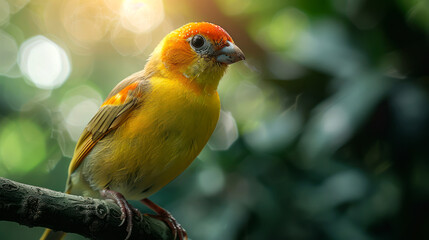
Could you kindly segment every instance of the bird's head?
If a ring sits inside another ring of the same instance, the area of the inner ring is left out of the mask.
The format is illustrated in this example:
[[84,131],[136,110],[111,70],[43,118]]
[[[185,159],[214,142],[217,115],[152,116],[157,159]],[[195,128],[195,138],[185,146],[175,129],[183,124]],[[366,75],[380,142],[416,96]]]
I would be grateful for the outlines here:
[[148,65],[150,65],[151,61],[156,61],[157,69],[162,71],[167,77],[184,79],[198,85],[201,89],[210,90],[215,90],[228,65],[245,59],[243,52],[235,45],[233,40],[227,32],[219,26],[205,22],[189,23],[169,33],[160,43],[153,53]]

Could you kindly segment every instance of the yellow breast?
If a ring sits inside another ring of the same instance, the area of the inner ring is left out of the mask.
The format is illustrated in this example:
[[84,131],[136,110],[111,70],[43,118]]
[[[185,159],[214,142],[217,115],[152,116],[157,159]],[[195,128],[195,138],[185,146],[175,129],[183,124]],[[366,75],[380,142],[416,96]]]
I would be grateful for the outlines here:
[[116,130],[100,141],[86,158],[81,173],[92,189],[98,190],[108,186],[113,190],[120,192],[128,199],[142,199],[154,193],[176,177],[188,167],[191,162],[196,158],[207,142],[215,127],[219,116],[220,104],[217,92],[211,95],[201,93],[194,90],[182,82],[161,78],[152,78],[150,91],[142,106],[135,110],[125,122]]

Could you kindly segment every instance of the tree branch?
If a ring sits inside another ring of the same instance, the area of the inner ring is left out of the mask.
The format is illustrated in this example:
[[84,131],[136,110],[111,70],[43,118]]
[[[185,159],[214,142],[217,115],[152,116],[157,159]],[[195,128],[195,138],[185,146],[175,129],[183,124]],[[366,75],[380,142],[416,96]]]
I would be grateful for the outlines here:
[[[126,229],[126,223],[119,227],[121,214],[120,209],[115,203],[109,201],[78,196],[67,194],[16,182],[0,177],[0,221],[13,221],[26,226],[32,227],[36,226],[49,228],[60,231],[75,233],[93,239],[123,239],[127,236]],[[159,220],[143,215],[141,220],[134,216],[133,223],[133,230],[130,239],[161,240],[172,239],[171,231],[165,223]]]

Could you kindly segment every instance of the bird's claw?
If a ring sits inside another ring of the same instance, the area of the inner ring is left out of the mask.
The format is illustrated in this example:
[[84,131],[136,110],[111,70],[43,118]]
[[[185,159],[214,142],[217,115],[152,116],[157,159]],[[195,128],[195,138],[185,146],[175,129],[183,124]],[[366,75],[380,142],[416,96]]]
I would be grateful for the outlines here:
[[168,225],[171,230],[173,234],[173,239],[176,240],[176,239],[181,240],[187,240],[188,238],[186,231],[177,221],[168,211],[164,211],[166,212],[159,213],[158,215],[152,214],[144,214],[147,216],[158,219],[164,222]]
[[125,240],[129,239],[131,235],[133,225],[132,221],[133,219],[133,215],[138,216],[140,220],[141,218],[141,214],[139,210],[135,208],[126,200],[122,194],[109,189],[105,189],[101,191],[101,195],[106,198],[111,199],[120,207],[121,213],[121,223],[118,225],[121,226],[127,221],[127,225],[126,229],[127,233]]
[[146,199],[142,199],[141,202],[157,213],[157,215],[149,214],[144,214],[146,215],[160,220],[166,223],[172,231],[174,240],[178,239],[181,240],[187,240],[188,238],[187,234],[185,230],[168,211],[157,205],[151,201],[147,198]]

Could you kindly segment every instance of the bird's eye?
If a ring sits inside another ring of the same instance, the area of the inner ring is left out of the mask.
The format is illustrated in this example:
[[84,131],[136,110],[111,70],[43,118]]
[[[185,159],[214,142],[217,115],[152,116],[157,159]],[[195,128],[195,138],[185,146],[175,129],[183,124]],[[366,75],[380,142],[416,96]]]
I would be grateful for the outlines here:
[[192,38],[191,43],[191,45],[195,48],[197,49],[200,48],[204,45],[205,41],[204,37],[203,37],[200,35],[196,35]]

